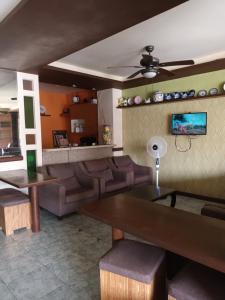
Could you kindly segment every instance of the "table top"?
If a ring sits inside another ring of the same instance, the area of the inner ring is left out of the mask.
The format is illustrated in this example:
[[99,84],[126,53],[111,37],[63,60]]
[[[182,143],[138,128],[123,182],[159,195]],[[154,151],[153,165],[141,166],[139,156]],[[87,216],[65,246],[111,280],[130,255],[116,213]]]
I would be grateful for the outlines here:
[[18,188],[22,188],[35,186],[49,183],[57,180],[57,178],[50,176],[46,174],[35,172],[29,172],[26,170],[15,170],[11,171],[8,171],[0,172],[0,180],[2,181]]
[[172,194],[176,192],[176,190],[170,188],[164,187],[160,187],[158,188],[154,185],[144,185],[144,186],[133,188],[129,191],[128,192],[124,192],[123,195],[140,198],[143,199],[151,201],[154,201],[163,198]]
[[225,223],[224,221],[202,216],[151,202],[122,194],[105,199],[99,200],[88,204],[81,208],[80,212],[86,215],[125,232],[129,233],[165,249],[217,270],[225,273]]

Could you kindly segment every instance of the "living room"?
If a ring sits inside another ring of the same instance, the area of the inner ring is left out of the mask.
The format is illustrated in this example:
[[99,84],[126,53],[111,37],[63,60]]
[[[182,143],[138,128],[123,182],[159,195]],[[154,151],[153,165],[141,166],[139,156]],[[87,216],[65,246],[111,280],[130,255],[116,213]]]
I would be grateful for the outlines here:
[[[102,0],[81,2],[50,0],[48,9],[44,1],[7,1],[0,17],[0,34],[2,41],[0,48],[0,107],[1,126],[0,219],[2,230],[0,234],[0,257],[3,262],[0,268],[0,296],[4,299],[136,299],[224,299],[225,245],[224,205],[225,201],[224,176],[224,146],[222,137],[224,133],[225,66],[222,28],[224,24],[224,4],[220,1],[215,2],[207,1],[144,1],[142,5],[128,1],[108,3]],[[199,124],[194,123],[204,118],[203,131],[199,133]],[[10,230],[6,229],[7,212],[11,210],[9,220]],[[160,274],[156,279],[153,275],[157,267]],[[161,291],[151,291],[154,283]],[[167,260],[167,275],[162,266]],[[117,15],[117,22],[107,22]],[[124,283],[124,279],[129,281],[130,289]]]

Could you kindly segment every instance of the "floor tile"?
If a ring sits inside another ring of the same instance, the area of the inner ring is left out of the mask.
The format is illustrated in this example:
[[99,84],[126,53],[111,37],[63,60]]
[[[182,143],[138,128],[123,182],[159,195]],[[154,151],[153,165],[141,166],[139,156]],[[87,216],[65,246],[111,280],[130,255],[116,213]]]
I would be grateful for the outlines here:
[[4,283],[0,281],[0,299],[3,300],[16,300],[16,298],[15,297]]
[[63,285],[61,281],[53,274],[46,269],[48,268],[43,267],[39,269],[17,279],[11,282],[8,286],[9,288],[16,297],[18,299],[24,300],[29,299],[37,299],[43,297],[57,288]]
[[0,267],[0,278],[4,283],[8,284],[13,281],[33,271],[37,270],[42,267],[40,263],[34,258],[32,258],[28,255],[24,254],[24,255],[17,256],[11,259],[8,259],[1,262]]

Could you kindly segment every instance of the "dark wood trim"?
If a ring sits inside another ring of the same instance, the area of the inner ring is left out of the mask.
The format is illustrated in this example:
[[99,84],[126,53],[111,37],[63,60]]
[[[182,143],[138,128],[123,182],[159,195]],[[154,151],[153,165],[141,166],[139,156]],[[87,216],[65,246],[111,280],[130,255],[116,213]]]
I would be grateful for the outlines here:
[[176,195],[186,196],[187,197],[196,198],[198,199],[207,201],[212,202],[220,203],[225,204],[225,199],[221,198],[207,196],[205,195],[201,195],[187,192],[177,191],[176,190]]
[[50,66],[46,66],[46,67],[41,68],[38,72],[40,82],[59,85],[72,87],[75,83],[78,88],[87,89],[91,89],[95,88],[97,90],[101,90],[111,88],[117,88],[122,89],[123,85],[123,82],[118,81],[92,75],[63,69]]
[[183,99],[167,100],[166,100],[159,102],[154,102],[143,104],[134,105],[126,106],[117,106],[117,108],[121,109],[136,108],[141,106],[158,105],[163,104],[167,104],[177,102],[179,103],[180,102],[194,101],[199,100],[204,100],[210,98],[224,98],[225,96],[225,94],[220,94],[216,95],[209,95],[202,97],[195,97]]
[[[142,0],[141,4],[137,1],[123,0],[106,1],[104,0],[85,0],[85,4],[83,0],[68,0],[64,1],[60,0],[30,0],[28,1],[23,1],[5,20],[0,27],[1,44],[0,45],[0,68],[11,69],[19,71],[26,71],[32,68],[43,66],[84,48],[95,43],[144,21],[187,1],[188,0],[174,0],[168,1],[160,0],[156,1]],[[31,44],[31,36],[35,42]]]
[[6,157],[2,156],[4,157],[0,157],[0,163],[5,162],[9,162],[23,160],[23,156],[18,156]]
[[123,151],[123,147],[116,147],[112,148],[112,151],[114,152]]

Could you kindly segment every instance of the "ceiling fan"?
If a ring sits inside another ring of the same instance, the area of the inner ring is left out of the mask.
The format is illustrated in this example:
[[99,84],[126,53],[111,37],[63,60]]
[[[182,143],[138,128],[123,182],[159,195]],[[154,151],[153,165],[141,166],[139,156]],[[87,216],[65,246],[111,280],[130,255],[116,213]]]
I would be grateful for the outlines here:
[[157,57],[153,57],[150,53],[154,50],[154,46],[150,45],[149,45],[144,48],[145,50],[148,54],[142,54],[142,58],[140,61],[140,66],[123,66],[107,67],[110,68],[137,68],[141,70],[139,70],[128,77],[127,79],[135,78],[138,74],[142,74],[145,78],[154,78],[158,73],[164,74],[168,76],[172,76],[175,74],[161,67],[173,66],[186,65],[193,65],[195,61],[191,60],[173,61],[160,63],[159,59]]

